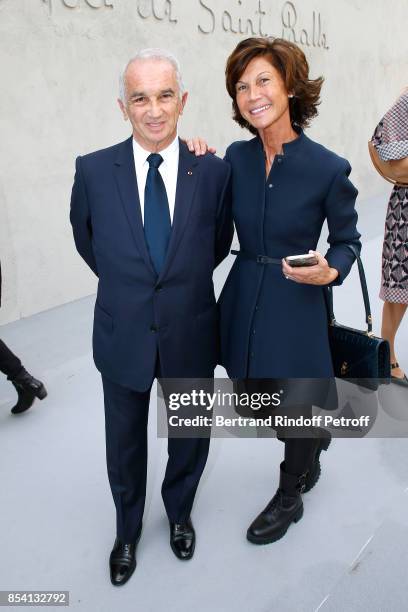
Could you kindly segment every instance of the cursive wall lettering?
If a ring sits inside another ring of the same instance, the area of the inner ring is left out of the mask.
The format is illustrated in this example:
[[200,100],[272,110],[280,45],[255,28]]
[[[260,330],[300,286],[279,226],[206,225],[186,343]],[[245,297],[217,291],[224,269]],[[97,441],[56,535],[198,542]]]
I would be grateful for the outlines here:
[[209,7],[207,5],[204,1],[205,0],[199,0],[199,3],[202,8],[207,12],[206,16],[210,21],[210,25],[205,28],[200,24],[198,26],[198,30],[204,34],[210,34],[214,32],[216,23],[214,11]]
[[240,16],[227,10],[217,13],[215,8],[216,2],[209,0],[199,0],[199,5],[206,12],[202,15],[203,19],[198,25],[198,30],[204,34],[212,34],[215,30],[218,23],[224,32],[230,32],[236,34],[246,34],[252,36],[265,36],[269,35],[264,30],[263,20],[267,12],[263,9],[263,0],[258,0],[257,8],[254,12],[252,17],[242,16],[242,5],[242,0],[238,0],[237,5],[237,9],[241,12]]
[[316,47],[325,49],[329,49],[326,35],[322,30],[321,14],[313,11],[312,18],[312,23],[309,29],[303,28],[301,29],[298,25],[298,17],[295,5],[289,1],[284,4],[281,17],[282,19],[282,38],[307,47]]
[[153,17],[156,21],[162,21],[166,20],[171,23],[177,23],[178,19],[173,16],[173,4],[172,0],[138,0],[137,5],[137,11],[139,16],[143,19],[148,19]]
[[[236,35],[269,37],[267,21],[274,36],[280,36],[285,39],[305,47],[311,47],[329,50],[326,33],[323,28],[323,20],[320,12],[313,10],[308,24],[299,17],[295,1],[285,1],[282,6],[279,26],[279,13],[278,11],[275,28],[273,10],[269,7],[265,8],[264,0],[246,0],[246,4],[241,0],[234,0],[236,6],[232,6],[230,1],[227,11],[222,0],[188,0],[196,3],[198,15],[197,29],[199,33],[207,36],[218,32]],[[137,17],[143,20],[152,20],[156,22],[178,23],[178,19],[175,15],[176,0],[41,0],[48,5],[51,13],[54,6],[58,6],[73,10],[82,7],[87,7],[94,10],[111,9],[119,2],[128,2],[136,12]],[[280,27],[281,33],[277,31]]]
[[78,9],[81,5],[86,6],[92,9],[114,8],[114,0],[43,0],[44,3],[48,5],[50,12],[52,12],[54,7],[57,3],[66,8],[71,9]]

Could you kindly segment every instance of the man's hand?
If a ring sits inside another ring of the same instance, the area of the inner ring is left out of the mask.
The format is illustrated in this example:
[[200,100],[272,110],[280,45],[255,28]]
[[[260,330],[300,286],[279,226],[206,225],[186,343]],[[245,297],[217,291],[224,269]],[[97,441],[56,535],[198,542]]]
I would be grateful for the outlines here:
[[205,139],[199,137],[195,137],[191,139],[182,139],[183,142],[185,142],[190,152],[195,153],[196,156],[200,156],[206,154],[208,150],[208,152],[214,154],[216,153],[216,149],[213,147],[209,147]]
[[334,281],[338,276],[338,271],[334,268],[329,267],[327,260],[317,251],[308,250],[310,254],[314,254],[318,260],[317,264],[312,266],[298,267],[293,267],[287,264],[283,258],[282,261],[282,271],[284,276],[289,280],[300,283],[316,285],[327,285]]

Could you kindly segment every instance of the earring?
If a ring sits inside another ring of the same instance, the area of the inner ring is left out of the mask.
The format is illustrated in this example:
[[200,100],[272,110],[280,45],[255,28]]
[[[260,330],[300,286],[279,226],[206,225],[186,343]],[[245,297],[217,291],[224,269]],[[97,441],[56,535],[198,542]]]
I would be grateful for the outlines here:
[[289,94],[288,96],[289,98],[293,98],[294,96],[294,94]]

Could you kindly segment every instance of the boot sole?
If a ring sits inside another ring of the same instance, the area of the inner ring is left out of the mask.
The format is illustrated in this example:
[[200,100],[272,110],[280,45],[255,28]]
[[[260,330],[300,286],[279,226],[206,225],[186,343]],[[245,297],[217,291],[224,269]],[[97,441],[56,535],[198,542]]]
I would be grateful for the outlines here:
[[317,454],[316,461],[317,464],[315,473],[311,477],[306,476],[306,485],[303,491],[305,493],[311,490],[315,486],[319,479],[321,474],[320,454],[324,450],[326,452],[331,442],[331,438],[324,438],[321,442],[319,450]]
[[317,465],[316,470],[313,475],[312,477],[310,474],[310,478],[306,477],[306,482],[305,487],[302,493],[306,493],[312,489],[317,483],[320,477],[321,473],[321,465],[319,460],[317,460]]
[[35,395],[38,399],[43,400],[48,394],[44,385],[40,385],[42,386],[36,391]]
[[247,540],[254,544],[260,545],[269,544],[277,541],[283,537],[286,533],[290,526],[292,522],[296,523],[302,518],[304,509],[302,505],[297,512],[288,525],[283,529],[275,534],[275,535],[268,538],[264,538],[259,536],[255,536],[248,532],[247,533]]

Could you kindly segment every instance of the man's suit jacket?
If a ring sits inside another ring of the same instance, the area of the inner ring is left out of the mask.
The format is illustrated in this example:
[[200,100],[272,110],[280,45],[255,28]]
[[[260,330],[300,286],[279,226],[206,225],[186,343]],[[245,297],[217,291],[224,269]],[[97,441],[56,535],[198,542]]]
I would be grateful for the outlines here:
[[99,279],[94,317],[93,346],[95,364],[102,374],[117,384],[139,391],[147,390],[153,380],[159,352],[161,376],[183,378],[212,376],[218,357],[218,319],[212,279],[213,270],[228,254],[233,234],[229,183],[230,169],[227,163],[210,154],[196,158],[181,141],[175,207],[171,236],[164,266],[158,278],[151,261],[144,234],[133,155],[132,137],[118,145],[77,158],[75,179],[72,192],[70,217],[77,250]]

